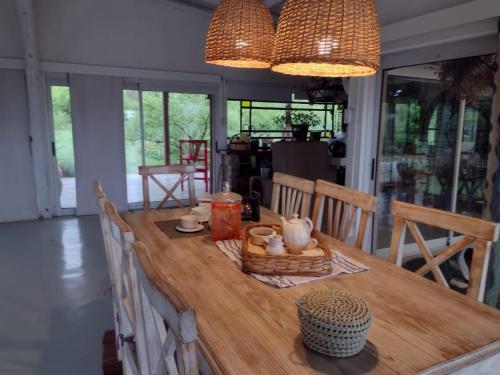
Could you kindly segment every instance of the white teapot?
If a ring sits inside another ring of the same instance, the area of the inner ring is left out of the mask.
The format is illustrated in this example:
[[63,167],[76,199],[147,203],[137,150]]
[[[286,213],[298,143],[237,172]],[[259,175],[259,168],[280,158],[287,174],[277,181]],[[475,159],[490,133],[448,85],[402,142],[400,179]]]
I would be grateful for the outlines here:
[[311,244],[318,245],[318,241],[311,238],[311,233],[313,229],[313,221],[309,218],[299,219],[299,214],[293,214],[292,218],[288,221],[283,217],[281,217],[284,242],[291,253],[296,254],[300,254]]

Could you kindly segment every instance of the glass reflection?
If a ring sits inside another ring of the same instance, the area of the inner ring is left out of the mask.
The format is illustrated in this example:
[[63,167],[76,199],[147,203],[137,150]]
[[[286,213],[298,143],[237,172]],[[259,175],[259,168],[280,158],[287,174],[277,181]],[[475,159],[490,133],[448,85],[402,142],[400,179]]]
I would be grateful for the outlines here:
[[[454,209],[460,213],[478,217],[482,215],[488,146],[489,123],[493,91],[494,57],[488,55],[389,70],[385,72],[383,97],[381,150],[378,175],[378,193],[379,201],[377,239],[377,248],[389,248],[392,225],[390,206],[391,200],[399,200],[450,211]],[[446,231],[423,227],[423,235],[428,240],[446,237]],[[413,242],[412,236],[407,236],[407,242]]]

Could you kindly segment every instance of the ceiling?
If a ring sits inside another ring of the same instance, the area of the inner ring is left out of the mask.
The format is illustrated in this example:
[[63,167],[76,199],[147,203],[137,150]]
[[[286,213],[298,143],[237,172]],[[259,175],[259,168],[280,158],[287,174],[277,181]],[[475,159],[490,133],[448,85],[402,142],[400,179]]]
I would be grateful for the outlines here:
[[[408,0],[376,0],[377,7],[381,25],[386,25],[436,11],[442,9],[469,2],[471,0],[420,0],[416,1]],[[281,8],[284,1],[276,0],[263,0],[271,9],[274,14],[279,14]],[[179,0],[184,2],[195,3],[213,8],[217,6],[220,2],[220,0]]]

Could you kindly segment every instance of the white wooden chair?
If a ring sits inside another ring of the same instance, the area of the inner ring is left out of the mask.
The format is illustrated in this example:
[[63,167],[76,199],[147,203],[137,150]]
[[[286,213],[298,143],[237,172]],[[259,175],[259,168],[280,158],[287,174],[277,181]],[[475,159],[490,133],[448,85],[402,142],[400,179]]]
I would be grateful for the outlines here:
[[110,227],[110,236],[109,240],[112,269],[111,276],[113,283],[113,297],[114,303],[117,307],[118,319],[117,342],[117,346],[120,350],[124,374],[139,374],[139,359],[137,353],[140,349],[136,342],[137,318],[139,314],[136,310],[136,305],[134,301],[134,278],[132,266],[132,256],[134,236],[130,227],[122,220],[117,211],[115,206],[111,203],[106,203],[106,213],[109,219]]
[[106,211],[106,206],[108,203],[106,196],[104,193],[100,182],[96,181],[93,185],[93,189],[96,196],[101,229],[105,251],[105,253],[111,285],[113,313],[113,318],[115,334],[115,339],[118,357],[119,360],[122,360],[122,348],[118,337],[120,333],[120,319],[119,314],[120,308],[117,300],[115,297],[116,290],[114,274],[115,274],[114,270],[115,268],[111,243],[112,242],[111,223],[110,217]]
[[106,220],[107,220],[105,207],[107,200],[105,193],[103,191],[102,186],[100,181],[95,181],[93,184],[93,190],[96,196],[96,200],[97,204],[100,223],[105,249],[106,258],[108,262],[108,268],[109,266],[109,251],[108,238],[107,234],[109,233],[109,226],[110,225],[106,226]]
[[326,234],[344,242],[348,240],[353,228],[356,217],[360,211],[360,220],[355,237],[354,246],[357,248],[362,249],[369,217],[375,212],[377,201],[376,197],[360,192],[323,180],[317,180],[315,190],[315,200],[313,212],[313,222],[317,230],[322,230],[325,208],[327,212]]
[[[150,208],[149,179],[155,182],[166,195],[160,202],[156,208],[159,209],[163,207],[170,199],[176,202],[180,208],[184,206],[181,200],[174,195],[175,190],[184,182],[187,180],[188,186],[190,207],[194,207],[196,204],[194,178],[194,174],[196,171],[196,165],[166,165],[164,166],[139,166],[138,170],[142,178],[143,198],[144,210],[148,211]],[[167,188],[157,177],[157,175],[179,175],[179,178],[171,188]]]
[[[136,311],[141,311],[140,319],[138,319],[137,338],[139,345],[144,343],[144,352],[145,360],[140,362],[141,374],[165,374],[196,375],[200,374],[200,363],[199,358],[200,353],[197,349],[197,340],[198,336],[195,313],[183,300],[179,294],[175,292],[169,287],[162,288],[163,294],[155,285],[165,285],[164,278],[158,268],[151,265],[155,264],[150,257],[149,251],[143,243],[135,242],[133,260],[136,287],[134,288],[135,294]],[[205,366],[201,366],[211,373],[210,368]]]
[[273,176],[273,190],[271,204],[271,208],[273,211],[282,215],[288,219],[295,213],[300,214],[300,217],[309,217],[311,205],[312,196],[314,192],[315,183],[309,180],[277,172]]
[[[389,261],[400,266],[402,262],[406,228],[408,228],[425,260],[426,264],[415,272],[421,275],[431,272],[437,282],[448,288],[450,287],[442,272],[439,265],[461,250],[474,243],[471,268],[469,275],[467,294],[470,297],[482,302],[484,298],[486,278],[492,242],[497,241],[499,237],[500,224],[445,211],[393,200],[391,210],[394,220],[391,242]],[[427,245],[416,223],[437,227],[465,235],[460,240],[434,257]]]

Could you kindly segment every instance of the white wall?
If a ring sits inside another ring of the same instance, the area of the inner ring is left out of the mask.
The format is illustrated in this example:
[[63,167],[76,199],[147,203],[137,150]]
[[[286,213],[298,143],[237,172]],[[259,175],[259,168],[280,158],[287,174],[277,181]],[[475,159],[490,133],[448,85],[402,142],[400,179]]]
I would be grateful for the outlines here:
[[36,31],[39,44],[41,60],[81,64],[85,64],[198,73],[224,74],[227,79],[234,79],[285,82],[294,82],[298,79],[265,71],[233,69],[225,69],[205,64],[204,59],[205,40],[211,16],[208,12],[198,11],[185,6],[177,6],[165,0],[38,0],[34,1],[36,22]]
[[16,0],[2,0],[0,3],[0,58],[22,58],[24,54],[23,47],[23,43],[19,18],[17,15]]
[[29,118],[26,97],[24,71],[0,69],[0,203],[0,222],[33,219],[37,217],[32,161],[29,143]]
[[95,213],[97,209],[95,195],[92,189],[92,185],[95,180],[100,180],[109,199],[121,210],[127,210],[127,205],[125,152],[124,143],[122,79],[114,77],[105,77],[81,75],[70,75],[72,121],[74,138],[77,209],[77,214],[82,215]]

